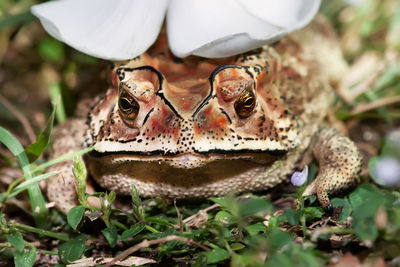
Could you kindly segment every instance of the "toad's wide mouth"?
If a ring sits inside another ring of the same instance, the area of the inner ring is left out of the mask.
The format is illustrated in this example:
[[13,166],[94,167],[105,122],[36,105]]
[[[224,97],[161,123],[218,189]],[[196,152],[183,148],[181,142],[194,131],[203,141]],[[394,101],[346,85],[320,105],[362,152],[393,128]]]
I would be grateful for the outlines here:
[[210,151],[210,153],[184,153],[176,154],[152,153],[119,151],[117,152],[105,152],[91,151],[89,154],[90,157],[100,159],[104,161],[116,164],[127,162],[143,162],[163,164],[171,166],[171,167],[189,169],[198,168],[213,162],[234,161],[242,160],[252,162],[259,164],[268,164],[273,161],[282,157],[287,154],[287,150],[261,151],[252,151],[250,152],[246,150],[239,153],[238,152],[220,151]]
[[[266,176],[270,167],[277,162],[281,162],[277,158],[272,156],[255,158],[251,156],[239,158],[210,158],[207,160],[199,160],[187,155],[174,158],[167,158],[159,159],[146,157],[144,160],[139,160],[128,155],[110,155],[102,157],[92,158],[87,160],[88,168],[93,178],[101,185],[109,189],[112,183],[111,190],[116,190],[120,191],[122,186],[129,194],[132,183],[137,187],[142,187],[140,193],[144,196],[163,195],[181,198],[187,198],[184,195],[187,190],[195,191],[198,193],[189,194],[191,199],[194,195],[204,196],[204,190],[214,195],[221,190],[230,191],[232,185],[229,181],[237,181],[233,184],[237,185],[238,181],[251,181],[253,177]],[[216,185],[220,183],[226,184],[221,189]],[[242,188],[238,188],[232,191],[240,191]],[[177,196],[176,192],[180,192]]]

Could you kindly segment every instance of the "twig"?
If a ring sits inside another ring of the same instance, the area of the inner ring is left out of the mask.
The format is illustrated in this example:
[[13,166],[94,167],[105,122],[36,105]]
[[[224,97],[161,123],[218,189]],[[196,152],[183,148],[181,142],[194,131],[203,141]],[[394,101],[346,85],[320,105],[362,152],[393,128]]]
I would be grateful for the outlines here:
[[174,205],[177,215],[177,216],[179,220],[179,229],[181,235],[183,232],[183,223],[182,216],[176,204],[176,199],[174,199]]
[[396,102],[400,102],[400,96],[388,96],[369,103],[361,104],[355,107],[351,112],[352,115],[360,114],[361,113],[378,108],[384,106],[385,106],[396,103]]
[[0,102],[17,118],[21,123],[24,129],[28,136],[30,143],[31,143],[35,142],[36,138],[33,129],[30,124],[26,117],[19,111],[14,106],[14,105],[9,102],[6,98],[1,95],[0,96]]
[[165,242],[174,241],[180,241],[185,243],[194,245],[204,250],[204,251],[208,251],[211,250],[207,247],[199,243],[194,241],[187,238],[174,235],[171,235],[166,237],[150,240],[146,239],[139,243],[131,247],[124,251],[113,259],[113,260],[105,265],[105,267],[109,267],[116,263],[116,262],[125,258],[131,254],[141,249],[149,247],[153,245],[167,243]]
[[311,239],[313,242],[317,241],[318,237],[323,234],[354,234],[354,230],[352,229],[343,228],[335,227],[328,227],[324,226],[326,227],[321,227],[316,229],[312,232]]
[[[384,71],[386,69],[387,65],[383,59],[379,55],[377,59],[376,53],[365,53],[350,69],[347,74],[342,81],[338,88],[337,92],[341,99],[348,104],[353,105],[356,98],[360,95],[364,93],[369,90]],[[366,71],[364,68],[365,65],[373,65],[375,66],[373,70]],[[350,89],[352,85],[356,85],[354,88]],[[355,81],[353,77],[358,77]]]
[[206,208],[202,210],[200,210],[195,214],[189,217],[182,221],[186,224],[193,220],[194,219],[202,214],[207,213],[207,212],[216,208],[220,207],[220,205],[218,204],[213,204],[213,205]]

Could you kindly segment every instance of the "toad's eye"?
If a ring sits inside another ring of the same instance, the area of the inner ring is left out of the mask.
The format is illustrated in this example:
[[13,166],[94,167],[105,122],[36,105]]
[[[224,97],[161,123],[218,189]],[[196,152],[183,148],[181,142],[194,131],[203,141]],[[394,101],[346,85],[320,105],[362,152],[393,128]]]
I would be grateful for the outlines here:
[[118,104],[119,110],[125,120],[131,121],[135,120],[139,112],[140,107],[137,101],[128,93],[124,91],[122,91],[119,96],[119,99]]
[[249,90],[246,90],[246,91],[242,93],[236,101],[235,100],[234,107],[236,112],[240,117],[245,118],[249,117],[252,113],[255,107],[256,103],[256,101],[255,96],[253,92]]

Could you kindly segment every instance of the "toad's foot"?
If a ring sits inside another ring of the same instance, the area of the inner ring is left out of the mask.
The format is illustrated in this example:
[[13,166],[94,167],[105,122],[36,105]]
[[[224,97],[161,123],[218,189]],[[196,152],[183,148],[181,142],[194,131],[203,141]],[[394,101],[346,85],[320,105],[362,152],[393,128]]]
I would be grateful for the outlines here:
[[362,159],[360,153],[354,143],[347,137],[334,128],[324,127],[316,134],[312,149],[313,153],[319,165],[319,171],[317,176],[313,182],[307,186],[303,194],[305,196],[316,194],[321,205],[327,211],[332,211],[332,208],[329,197],[336,193],[352,188],[359,183],[359,174],[361,170]]

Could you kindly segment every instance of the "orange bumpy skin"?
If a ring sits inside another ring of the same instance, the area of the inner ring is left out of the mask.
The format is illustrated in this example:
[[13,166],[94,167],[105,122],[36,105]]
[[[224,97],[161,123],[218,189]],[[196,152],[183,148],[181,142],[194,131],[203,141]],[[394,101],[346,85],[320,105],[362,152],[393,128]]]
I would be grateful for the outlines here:
[[[310,146],[320,166],[319,174],[315,182],[308,187],[305,194],[316,194],[323,207],[330,207],[329,195],[355,185],[361,165],[361,157],[353,142],[328,126],[323,121],[332,99],[333,91],[331,86],[347,70],[333,34],[325,23],[315,22],[305,29],[283,39],[274,45],[231,58],[214,60],[195,57],[177,59],[170,54],[162,37],[148,53],[129,61],[116,63],[111,75],[113,86],[103,95],[94,100],[86,118],[76,118],[58,127],[54,148],[54,156],[84,147],[94,146],[94,151],[85,156],[85,161],[90,174],[101,186],[121,194],[130,194],[133,184],[143,197],[163,196],[168,198],[191,199],[222,195],[232,191],[238,193],[248,191],[264,190],[284,181],[298,166],[303,154]],[[52,168],[63,170],[63,174],[48,181],[48,197],[65,213],[77,202],[71,169],[72,161]]]

